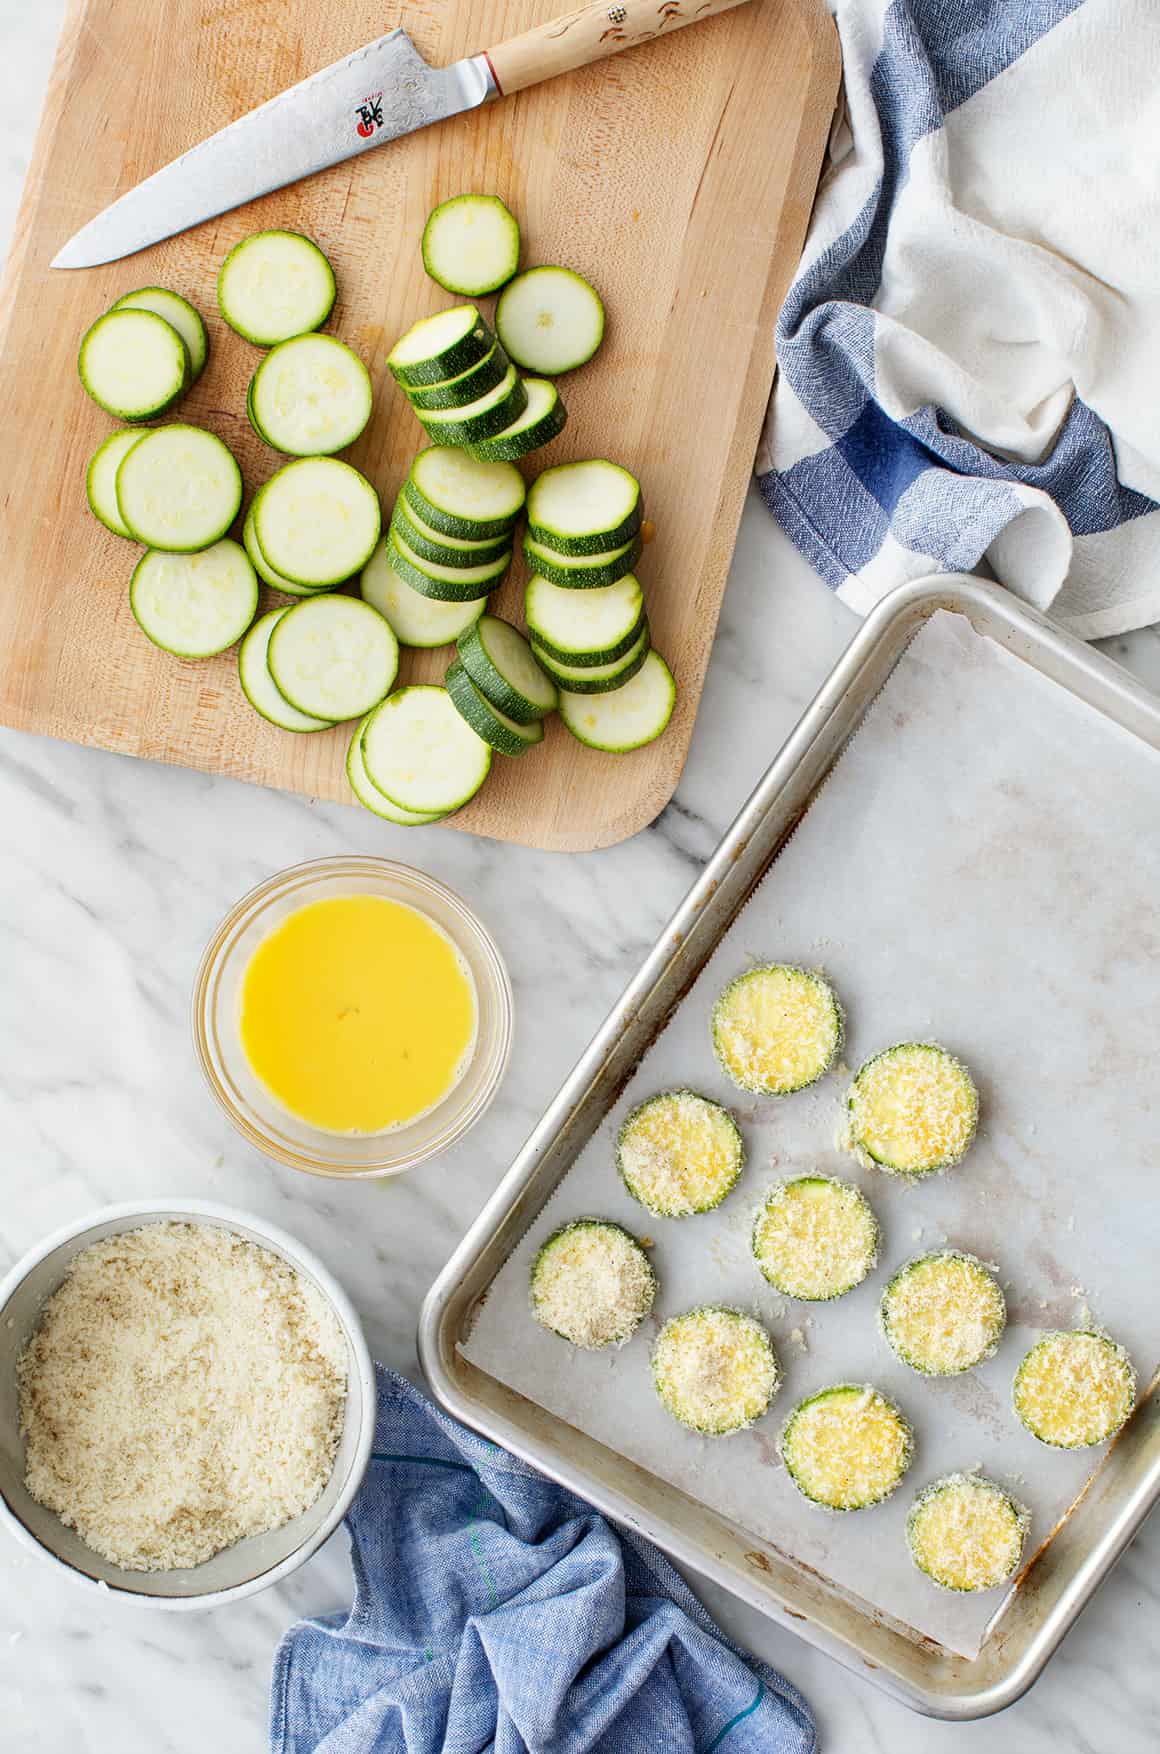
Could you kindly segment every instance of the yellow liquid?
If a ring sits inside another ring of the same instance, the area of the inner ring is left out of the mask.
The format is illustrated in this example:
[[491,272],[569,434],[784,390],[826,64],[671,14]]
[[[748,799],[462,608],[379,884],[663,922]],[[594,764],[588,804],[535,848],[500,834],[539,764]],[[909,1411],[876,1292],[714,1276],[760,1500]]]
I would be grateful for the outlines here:
[[242,979],[240,1032],[243,1050],[256,1076],[287,1111],[326,1132],[378,1134],[401,1125],[434,1107],[459,1081],[476,1034],[476,993],[469,973],[449,938],[423,914],[403,904],[375,896],[350,895],[313,902],[292,913],[256,947]]

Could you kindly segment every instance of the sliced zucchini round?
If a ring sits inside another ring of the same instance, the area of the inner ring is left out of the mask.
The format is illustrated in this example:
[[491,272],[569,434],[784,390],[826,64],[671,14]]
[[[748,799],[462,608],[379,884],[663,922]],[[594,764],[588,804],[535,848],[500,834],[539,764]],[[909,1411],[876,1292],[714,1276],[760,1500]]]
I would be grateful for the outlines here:
[[274,347],[260,363],[250,383],[249,402],[253,423],[269,445],[284,453],[301,457],[330,455],[351,445],[367,426],[372,410],[371,376],[360,358],[336,337],[311,333],[293,338]]
[[559,555],[572,556],[597,555],[616,548],[631,540],[640,531],[643,515],[643,501],[639,482],[628,470],[601,458],[553,466],[540,474],[530,490],[527,502],[527,535]]
[[909,1425],[896,1405],[872,1386],[845,1383],[828,1387],[806,1398],[794,1409],[781,1434],[780,1451],[791,1480],[808,1500],[836,1512],[870,1508],[886,1499],[897,1487],[912,1462],[913,1438]]
[[400,808],[379,791],[367,774],[363,753],[363,734],[368,720],[364,719],[357,725],[349,743],[346,764],[348,781],[358,802],[377,816],[400,826],[424,826],[441,820],[442,813],[417,813]]
[[397,806],[421,814],[447,814],[467,803],[482,786],[491,766],[492,749],[461,716],[444,687],[415,685],[397,690],[370,715],[363,733],[363,758],[370,781]]
[[620,690],[642,669],[651,647],[650,625],[645,617],[636,640],[626,653],[613,661],[600,665],[580,666],[559,663],[543,651],[538,654],[539,663],[560,689],[578,696],[602,695]]
[[642,1244],[620,1225],[603,1219],[583,1218],[565,1223],[552,1233],[536,1254],[530,1273],[530,1302],[534,1318],[553,1333],[586,1351],[624,1345],[651,1311],[657,1290],[656,1278]]
[[388,355],[387,364],[397,381],[407,389],[446,382],[480,362],[496,344],[496,337],[473,303],[450,308],[418,321],[402,336]]
[[688,1089],[660,1093],[635,1107],[623,1122],[616,1144],[616,1167],[630,1195],[658,1217],[680,1218],[709,1211],[720,1205],[739,1179],[746,1160],[743,1139],[734,1117],[724,1107]]
[[116,492],[119,514],[136,539],[151,547],[181,553],[207,548],[219,541],[231,527],[240,509],[243,489],[241,471],[229,448],[214,434],[192,425],[174,424],[149,431],[123,457],[116,472]]
[[269,347],[320,328],[332,311],[336,295],[335,277],[327,257],[311,239],[290,230],[259,231],[241,240],[227,255],[218,274],[217,294],[220,313],[232,329],[257,346]]
[[564,427],[567,417],[566,408],[555,385],[544,379],[529,377],[523,380],[527,401],[524,411],[511,425],[491,438],[473,442],[470,447],[471,453],[477,460],[513,462],[550,442]]
[[541,742],[544,734],[542,721],[519,723],[489,702],[457,659],[449,667],[445,676],[445,685],[454,705],[469,725],[497,752],[510,757],[522,756],[532,746]]
[[504,430],[527,409],[527,394],[513,364],[500,382],[472,403],[451,411],[414,410],[434,445],[467,446],[487,439]]
[[506,574],[511,558],[511,548],[505,549],[498,559],[485,565],[447,566],[423,559],[411,549],[398,528],[392,525],[388,538],[390,564],[414,589],[427,596],[446,601],[464,601],[473,600],[497,587]]
[[632,571],[643,550],[643,544],[639,535],[612,549],[579,557],[564,556],[536,541],[525,533],[523,549],[529,571],[566,588],[587,589],[606,587]]
[[666,1410],[679,1422],[702,1435],[723,1436],[750,1427],[766,1413],[781,1381],[780,1365],[769,1334],[759,1321],[737,1309],[707,1304],[667,1320],[659,1333],[652,1355],[653,1386]]
[[499,197],[492,195],[466,194],[449,199],[435,208],[427,219],[422,238],[422,259],[427,274],[449,292],[474,298],[497,290],[515,275],[520,255],[520,228],[514,216]]
[[562,587],[537,575],[530,576],[525,591],[525,615],[534,647],[556,663],[586,668],[609,663],[624,655],[637,641],[644,621],[644,593],[635,575],[629,572],[610,586],[581,592]]
[[238,657],[239,684],[248,701],[261,716],[279,728],[293,733],[309,733],[330,728],[333,722],[303,713],[289,703],[277,688],[268,668],[268,646],[274,627],[289,610],[288,605],[267,612],[254,622],[241,642]]
[[880,1230],[870,1205],[856,1187],[831,1177],[804,1174],[771,1187],[755,1220],[750,1246],[762,1276],[782,1295],[805,1301],[828,1301],[842,1296],[861,1283],[876,1265]]
[[821,974],[790,965],[771,964],[754,967],[734,979],[721,993],[712,1013],[711,1030],[715,1054],[725,1073],[740,1089],[761,1096],[782,1096],[798,1092],[822,1078],[835,1062],[842,1040],[842,1011],[834,990]]
[[423,562],[452,567],[470,567],[488,564],[511,554],[511,535],[486,542],[468,542],[463,539],[447,537],[423,528],[418,513],[411,509],[401,494],[392,512],[391,529],[397,531],[402,543]]
[[455,447],[432,446],[417,453],[402,491],[407,503],[436,532],[469,540],[484,540],[508,536],[523,506],[526,490],[522,475],[508,462],[483,462]]
[[258,543],[254,523],[254,502],[251,503],[243,523],[243,543],[260,579],[272,589],[296,597],[309,597],[324,593],[334,586],[306,587],[284,578],[269,565]]
[[401,645],[417,648],[434,648],[451,644],[484,613],[488,600],[487,596],[463,602],[434,599],[418,592],[392,568],[386,542],[381,540],[359,579],[360,593],[391,625]]
[[651,649],[636,676],[610,693],[594,695],[561,690],[558,710],[563,724],[577,740],[589,747],[611,753],[627,753],[654,741],[663,733],[669,723],[676,700],[676,685],[667,664],[655,649]]
[[246,632],[257,610],[259,589],[255,570],[241,545],[224,539],[209,548],[188,554],[149,549],[137,564],[130,585],[130,607],[139,627],[154,644],[180,658],[195,659],[210,657],[229,648]]
[[116,476],[120,463],[129,450],[145,436],[139,428],[130,427],[116,431],[103,441],[91,457],[86,472],[86,495],[91,511],[111,533],[132,540],[132,532],[121,517],[116,494]]
[[475,401],[502,382],[511,367],[511,362],[498,342],[482,360],[443,383],[409,389],[406,393],[416,412],[459,409]]
[[579,367],[592,358],[604,339],[605,315],[602,301],[590,283],[572,270],[546,264],[526,271],[510,281],[498,300],[495,316],[496,328],[509,355],[522,368],[540,374],[556,376]]
[[909,1512],[906,1527],[907,1543],[915,1565],[936,1584],[952,1592],[973,1593],[999,1587],[1015,1573],[1020,1561],[1030,1523],[1029,1512],[997,1484],[980,1474],[957,1472],[929,1484],[917,1496]]
[[388,622],[365,601],[341,594],[328,593],[291,605],[272,630],[266,655],[270,673],[279,693],[302,713],[336,722],[361,717],[386,698],[397,676],[399,657],[398,641]]
[[484,615],[459,637],[457,644],[458,658],[466,673],[489,702],[519,724],[527,724],[545,717],[554,710],[558,699],[557,688],[537,662],[528,641],[510,624],[494,616]]
[[883,1335],[897,1356],[913,1369],[927,1375],[954,1375],[970,1370],[994,1354],[1006,1324],[1005,1298],[996,1277],[978,1260],[968,1253],[946,1249],[916,1257],[897,1270],[884,1288],[879,1311]]
[[84,334],[78,356],[78,372],[83,386],[94,401],[113,417],[128,422],[149,421],[164,412],[184,393],[190,381],[190,360],[183,338],[170,323],[149,310],[115,308],[97,319]]
[[1125,1424],[1135,1404],[1137,1377],[1126,1351],[1108,1336],[1095,1331],[1051,1331],[1030,1348],[1019,1366],[1013,1385],[1013,1404],[1016,1415],[1031,1434],[1047,1446],[1072,1449],[1100,1444],[1113,1436]]
[[937,1044],[908,1042],[893,1046],[866,1061],[856,1075],[847,1098],[850,1142],[856,1153],[887,1171],[914,1176],[936,1173],[958,1164],[974,1139],[978,1114],[978,1095],[966,1066]]
[[283,577],[301,585],[317,587],[338,584],[360,571],[369,559],[381,534],[381,514],[378,496],[370,482],[350,465],[335,458],[303,458],[285,465],[262,487],[253,505],[256,539],[270,566]]
[[182,338],[189,356],[191,381],[195,381],[203,371],[208,353],[208,337],[204,322],[200,314],[190,302],[177,293],[163,287],[145,287],[130,292],[119,298],[111,308],[115,310],[127,308],[147,310],[169,322]]

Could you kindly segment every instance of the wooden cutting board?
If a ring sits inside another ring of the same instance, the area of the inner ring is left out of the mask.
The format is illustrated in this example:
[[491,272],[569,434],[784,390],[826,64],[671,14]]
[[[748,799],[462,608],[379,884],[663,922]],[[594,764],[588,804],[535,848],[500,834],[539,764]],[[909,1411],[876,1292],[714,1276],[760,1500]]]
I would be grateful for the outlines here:
[[[250,230],[277,225],[309,232],[333,260],[340,292],[330,327],[363,354],[376,384],[376,414],[350,455],[390,504],[423,433],[383,364],[388,345],[416,318],[450,301],[422,272],[418,245],[426,211],[453,192],[498,191],[523,224],[526,263],[562,261],[592,278],[610,313],[606,343],[594,363],[561,382],[570,417],[564,434],[530,461],[529,471],[570,458],[607,454],[640,475],[656,533],[639,566],[656,645],[673,666],[680,697],[669,731],[651,747],[620,758],[593,753],[551,721],[544,745],[518,761],[497,757],[484,791],[451,825],[507,840],[569,851],[614,844],[652,821],[672,794],[685,760],[774,364],[774,321],[802,244],[838,82],[838,45],[821,0],[761,0],[363,156],[119,263],[81,272],[50,271],[52,255],[93,214],[172,157],[287,86],[402,22],[428,60],[446,63],[555,15],[564,0],[354,0],[73,0],[59,49],[0,304],[0,429],[6,436],[0,523],[0,721],[17,728],[349,802],[343,767],[347,730],[291,736],[260,720],[239,692],[233,655],[185,664],[151,647],[131,620],[126,587],[138,550],[104,531],[86,510],[85,461],[113,424],[80,390],[74,361],[81,332],[114,299],[137,285],[166,284],[192,299],[210,324],[210,363],[178,415],[216,430],[236,451],[251,491],[281,462],[253,436],[244,413],[245,385],[260,356],[216,315],[215,272],[228,249]],[[404,653],[402,679],[440,680],[448,653]],[[520,621],[523,575],[518,561],[492,607]]]

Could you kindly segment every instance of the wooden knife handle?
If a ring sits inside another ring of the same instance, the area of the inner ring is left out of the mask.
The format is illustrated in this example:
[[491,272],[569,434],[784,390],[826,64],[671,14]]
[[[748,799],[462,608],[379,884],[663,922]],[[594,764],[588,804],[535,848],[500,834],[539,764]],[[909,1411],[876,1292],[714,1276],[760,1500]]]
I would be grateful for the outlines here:
[[741,4],[745,0],[598,0],[536,27],[487,51],[487,58],[499,89],[498,95],[506,95],[648,41]]

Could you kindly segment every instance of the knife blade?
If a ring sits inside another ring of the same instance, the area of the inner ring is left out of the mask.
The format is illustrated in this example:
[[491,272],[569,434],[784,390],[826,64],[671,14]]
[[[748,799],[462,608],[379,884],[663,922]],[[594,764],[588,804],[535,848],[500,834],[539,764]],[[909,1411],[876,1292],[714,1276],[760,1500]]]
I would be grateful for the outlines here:
[[50,265],[62,269],[90,267],[120,259],[292,182],[409,133],[650,40],[744,3],[740,0],[591,0],[584,6],[447,67],[431,67],[400,27],[266,102],[175,159],[107,207],[64,244]]

